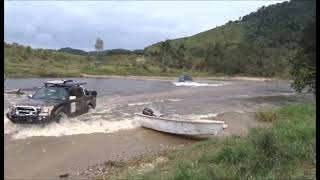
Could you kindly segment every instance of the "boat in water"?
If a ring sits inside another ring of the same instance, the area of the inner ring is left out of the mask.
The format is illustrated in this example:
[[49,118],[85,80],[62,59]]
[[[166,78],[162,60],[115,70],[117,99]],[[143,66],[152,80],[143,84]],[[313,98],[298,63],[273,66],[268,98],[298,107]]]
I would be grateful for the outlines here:
[[141,113],[136,113],[134,114],[138,117],[137,119],[142,127],[164,132],[169,133],[183,135],[216,135],[221,132],[225,129],[227,128],[227,125],[224,121],[205,120],[180,119],[167,117],[163,115],[156,115],[151,112],[152,111],[147,111],[150,113],[145,113],[145,109],[144,112],[140,114]]

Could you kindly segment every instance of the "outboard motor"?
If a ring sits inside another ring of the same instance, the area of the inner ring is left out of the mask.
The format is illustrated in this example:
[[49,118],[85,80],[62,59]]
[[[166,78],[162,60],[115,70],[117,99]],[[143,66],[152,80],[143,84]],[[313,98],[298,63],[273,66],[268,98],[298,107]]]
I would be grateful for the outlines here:
[[142,113],[145,115],[152,116],[154,116],[153,110],[149,108],[144,108]]

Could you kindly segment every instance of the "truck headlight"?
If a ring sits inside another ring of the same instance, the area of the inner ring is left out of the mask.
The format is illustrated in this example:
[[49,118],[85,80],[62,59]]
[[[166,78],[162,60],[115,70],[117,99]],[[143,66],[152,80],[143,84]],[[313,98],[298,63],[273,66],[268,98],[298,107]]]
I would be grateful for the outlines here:
[[226,123],[224,124],[223,125],[223,129],[226,129],[228,127]]
[[49,116],[51,112],[54,107],[55,106],[44,106],[46,107],[42,107],[39,115],[42,116]]

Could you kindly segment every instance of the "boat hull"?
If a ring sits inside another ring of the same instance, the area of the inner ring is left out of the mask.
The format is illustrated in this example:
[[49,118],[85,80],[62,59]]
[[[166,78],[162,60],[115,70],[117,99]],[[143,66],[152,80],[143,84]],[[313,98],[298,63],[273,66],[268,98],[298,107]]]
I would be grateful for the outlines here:
[[138,120],[141,126],[146,128],[153,129],[159,131],[175,134],[186,135],[215,135],[221,132],[226,128],[226,124],[224,122],[220,121],[199,121],[179,120],[175,120],[169,119],[153,116],[149,116],[141,114],[135,114],[138,118]]

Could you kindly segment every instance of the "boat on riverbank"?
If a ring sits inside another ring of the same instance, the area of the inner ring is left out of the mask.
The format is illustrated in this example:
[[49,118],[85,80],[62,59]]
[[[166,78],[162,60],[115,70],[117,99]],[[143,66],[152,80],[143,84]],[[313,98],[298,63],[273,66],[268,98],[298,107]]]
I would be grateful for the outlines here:
[[225,129],[227,128],[227,124],[223,121],[203,120],[180,119],[176,118],[167,117],[163,115],[159,116],[153,115],[147,115],[140,113],[134,113],[137,117],[137,119],[141,126],[146,128],[164,132],[169,133],[183,135],[215,135],[221,132]]

